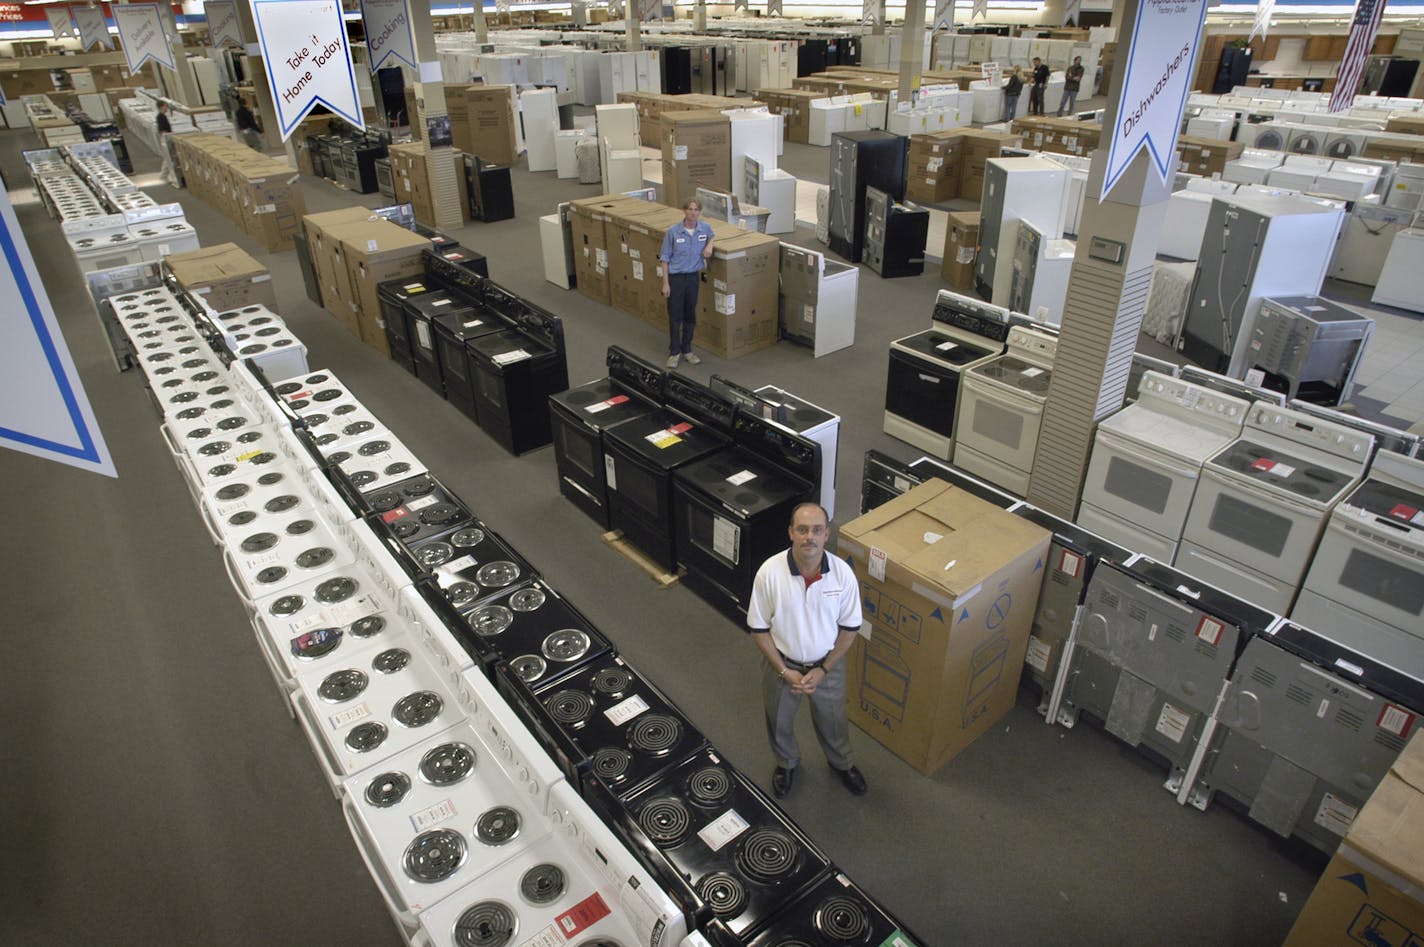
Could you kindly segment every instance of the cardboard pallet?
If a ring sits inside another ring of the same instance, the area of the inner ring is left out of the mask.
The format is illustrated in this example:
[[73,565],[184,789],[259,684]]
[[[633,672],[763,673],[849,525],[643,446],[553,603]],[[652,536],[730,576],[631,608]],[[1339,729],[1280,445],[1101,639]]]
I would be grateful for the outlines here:
[[654,562],[624,538],[623,530],[613,530],[603,534],[602,539],[604,543],[638,566],[663,588],[669,588],[679,583],[683,570],[673,573],[665,572],[660,565]]

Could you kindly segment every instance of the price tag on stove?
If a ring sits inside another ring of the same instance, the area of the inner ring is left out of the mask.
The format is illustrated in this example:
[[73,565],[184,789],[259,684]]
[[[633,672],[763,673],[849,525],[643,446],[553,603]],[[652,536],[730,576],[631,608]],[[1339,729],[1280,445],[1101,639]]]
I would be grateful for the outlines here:
[[235,458],[239,462],[246,462],[258,456],[262,455],[264,451],[260,449],[256,449],[239,455]]
[[334,729],[341,729],[370,716],[371,712],[367,704],[363,701],[361,704],[345,709],[329,716],[329,722]]
[[418,833],[423,832],[452,818],[458,814],[452,800],[446,799],[422,810],[412,813],[409,817],[413,830]]
[[584,410],[589,413],[599,413],[609,408],[630,401],[629,396],[620,394],[600,402],[587,406]]
[[1416,718],[1415,714],[1394,704],[1386,704],[1381,713],[1377,722],[1377,726],[1401,738],[1408,738]]
[[311,615],[292,621],[289,625],[290,629],[295,632],[303,632],[310,628],[320,625],[326,624],[328,625],[337,623],[327,620],[325,613],[319,611]]
[[1396,504],[1390,512],[1391,516],[1412,522],[1420,516],[1420,510],[1406,504]]
[[378,610],[373,602],[364,596],[355,600],[341,603],[331,607],[327,612],[332,624],[343,626],[349,625],[360,619],[373,614]]
[[726,482],[738,486],[742,485],[756,479],[757,475],[751,471],[745,469],[726,478]]
[[618,490],[616,472],[614,459],[611,454],[606,454],[604,458],[604,462],[607,485],[610,490]]
[[411,511],[417,511],[433,505],[440,501],[432,494],[409,501],[406,505],[407,509]]
[[502,366],[518,362],[530,358],[532,354],[521,348],[507,352],[496,354],[491,358],[495,363]]
[[[566,939],[570,939],[587,929],[610,914],[611,910],[597,891],[554,919],[559,935]],[[562,947],[563,940],[556,942],[557,947]]]
[[483,319],[474,319],[468,320],[462,323],[462,328],[466,329],[470,329],[478,326],[483,325]]
[[471,555],[465,555],[442,564],[435,569],[436,573],[453,574],[457,573],[463,570],[475,567],[478,563]]
[[749,823],[734,810],[729,810],[711,822],[698,832],[699,838],[713,851],[719,850],[749,828]]
[[666,430],[661,430],[645,436],[645,439],[660,449],[665,449],[682,442],[682,438]]
[[935,346],[936,351],[947,352],[952,351],[958,348],[958,344],[952,341],[946,341]]
[[263,569],[281,563],[281,557],[275,552],[247,558],[246,562],[249,569],[254,571]]
[[1031,368],[1026,368],[1021,371],[1021,375],[1026,378],[1031,378],[1036,377],[1041,374],[1043,374],[1043,369],[1035,367],[1029,367]]
[[1224,631],[1224,623],[1204,615],[1200,620],[1195,633],[1198,638],[1214,647],[1218,645]]
[[239,500],[217,504],[215,508],[216,513],[219,518],[226,518],[236,513],[248,510],[250,507],[246,501]]
[[1070,578],[1076,578],[1079,574],[1084,558],[1068,550],[1064,550],[1061,556],[1059,566],[1059,571]]
[[1156,731],[1176,743],[1180,743],[1184,737],[1191,720],[1190,715],[1176,708],[1169,703],[1164,703],[1155,727]]
[[622,726],[640,714],[648,710],[649,706],[641,696],[634,695],[605,710],[604,714],[607,719],[616,726]]

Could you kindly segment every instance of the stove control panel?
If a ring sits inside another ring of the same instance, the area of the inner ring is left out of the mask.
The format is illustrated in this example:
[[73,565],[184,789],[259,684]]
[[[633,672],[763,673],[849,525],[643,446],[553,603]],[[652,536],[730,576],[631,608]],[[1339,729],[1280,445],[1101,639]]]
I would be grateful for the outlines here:
[[1143,375],[1139,391],[1139,400],[1164,403],[1198,416],[1219,419],[1239,428],[1251,405],[1245,400],[1221,393],[1187,381],[1149,370]]
[[1362,464],[1368,460],[1374,445],[1374,438],[1369,434],[1316,418],[1304,413],[1271,405],[1254,405],[1247,418],[1246,427],[1272,433],[1295,442],[1311,446],[1333,455],[1357,460]]
[[1051,365],[1055,357],[1058,344],[1058,336],[1021,326],[1011,328],[1008,336],[1007,351],[1027,361]]

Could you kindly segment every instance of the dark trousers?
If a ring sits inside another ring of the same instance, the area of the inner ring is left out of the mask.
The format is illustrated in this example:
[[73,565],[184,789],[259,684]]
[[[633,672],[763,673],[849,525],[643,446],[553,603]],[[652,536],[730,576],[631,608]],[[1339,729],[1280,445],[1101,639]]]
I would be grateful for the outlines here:
[[1030,90],[1029,115],[1040,115],[1044,114],[1044,106],[1046,85],[1032,84]]
[[669,355],[679,355],[691,352],[695,327],[700,274],[695,272],[684,274],[669,274],[670,294],[668,298],[669,333]]

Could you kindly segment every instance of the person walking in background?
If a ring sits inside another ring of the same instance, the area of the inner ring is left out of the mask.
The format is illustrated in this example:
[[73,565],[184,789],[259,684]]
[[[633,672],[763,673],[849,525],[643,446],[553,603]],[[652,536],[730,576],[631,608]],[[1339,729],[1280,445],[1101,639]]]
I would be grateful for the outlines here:
[[174,187],[178,186],[177,176],[173,166],[169,140],[172,133],[172,127],[168,115],[168,106],[166,102],[160,100],[157,107],[156,126],[161,162],[160,177],[164,183]]
[[701,364],[701,358],[691,351],[695,327],[700,275],[712,253],[714,235],[710,225],[700,220],[701,207],[698,201],[689,199],[684,206],[684,219],[666,230],[659,257],[663,264],[662,294],[668,301],[669,329],[669,354],[666,366],[676,369],[684,357],[691,365]]
[[1076,101],[1081,85],[1085,70],[1081,63],[1081,57],[1075,57],[1071,66],[1066,69],[1063,95],[1056,113],[1057,117],[1064,115],[1065,111],[1072,112],[1076,106]]
[[253,150],[262,151],[262,143],[261,134],[257,127],[256,119],[252,111],[245,102],[240,102],[234,115],[234,121],[237,133],[241,141]]
[[1045,114],[1045,92],[1050,73],[1049,69],[1038,56],[1032,59],[1033,65],[1031,76],[1030,100],[1028,111],[1030,115],[1037,115],[1041,116]]
[[813,728],[831,769],[850,793],[859,796],[867,791],[866,781],[854,763],[849,737],[845,658],[863,621],[859,584],[848,562],[824,551],[829,537],[829,517],[821,505],[809,501],[794,508],[788,530],[791,547],[768,558],[757,570],[746,624],[763,659],[762,691],[768,735],[777,764],[771,780],[773,793],[779,800],[790,793],[800,758],[794,724],[803,698],[810,700]]
[[1015,66],[1003,86],[1004,110],[1002,121],[1009,122],[1015,118],[1019,100],[1023,89],[1023,81],[1021,69]]

